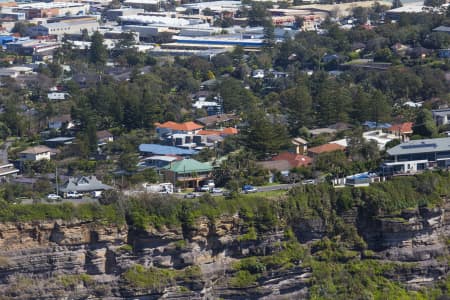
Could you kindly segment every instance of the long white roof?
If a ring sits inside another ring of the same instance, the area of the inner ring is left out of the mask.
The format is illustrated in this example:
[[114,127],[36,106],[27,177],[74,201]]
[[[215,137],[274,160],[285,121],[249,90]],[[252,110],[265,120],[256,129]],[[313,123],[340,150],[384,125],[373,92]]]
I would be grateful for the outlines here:
[[132,16],[122,16],[119,18],[123,21],[128,22],[133,22],[147,24],[163,25],[172,26],[183,26],[190,25],[190,21],[185,19],[154,16],[134,15],[130,15]]

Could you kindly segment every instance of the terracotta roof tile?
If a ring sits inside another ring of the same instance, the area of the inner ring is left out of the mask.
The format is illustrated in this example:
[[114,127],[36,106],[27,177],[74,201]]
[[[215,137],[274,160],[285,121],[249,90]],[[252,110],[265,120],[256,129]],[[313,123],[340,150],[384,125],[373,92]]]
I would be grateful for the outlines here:
[[182,123],[178,123],[170,121],[163,123],[162,124],[158,123],[155,124],[156,127],[161,128],[166,128],[174,130],[185,131],[190,131],[200,129],[204,127],[205,126],[203,126],[191,121]]
[[308,152],[315,154],[327,153],[328,152],[341,151],[345,150],[345,147],[337,144],[325,144],[315,147],[310,148],[309,147]]
[[273,157],[272,160],[276,161],[280,160],[284,160],[288,161],[292,168],[310,165],[312,163],[312,159],[311,158],[306,156],[288,152],[283,152],[278,155]]
[[412,126],[413,128],[413,122],[404,122],[406,123],[395,124],[391,126],[388,130],[391,132],[408,133],[412,133],[413,131]]

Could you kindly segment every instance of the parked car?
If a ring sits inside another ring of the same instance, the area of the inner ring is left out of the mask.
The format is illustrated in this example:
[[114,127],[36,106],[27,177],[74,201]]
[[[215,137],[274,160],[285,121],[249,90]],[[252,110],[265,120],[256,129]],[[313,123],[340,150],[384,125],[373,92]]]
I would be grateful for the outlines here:
[[208,185],[203,185],[205,186],[200,187],[200,192],[209,192],[211,189],[212,188]]
[[303,179],[302,184],[315,184],[315,180],[313,179],[306,179],[308,180],[304,180]]
[[62,197],[56,194],[49,194],[47,197],[48,200],[60,200],[61,198]]
[[102,191],[92,191],[91,193],[91,197],[94,198],[100,198],[102,195]]
[[200,194],[196,193],[189,193],[185,195],[184,194],[184,198],[188,199],[192,199],[195,198],[200,197]]
[[225,191],[221,188],[213,188],[211,191],[212,193],[219,194],[223,193]]
[[257,192],[257,188],[251,185],[244,185],[242,189],[242,190],[245,194],[252,193],[253,193]]
[[67,198],[76,199],[81,199],[83,195],[81,193],[75,192],[77,191],[72,192],[68,191],[66,196]]

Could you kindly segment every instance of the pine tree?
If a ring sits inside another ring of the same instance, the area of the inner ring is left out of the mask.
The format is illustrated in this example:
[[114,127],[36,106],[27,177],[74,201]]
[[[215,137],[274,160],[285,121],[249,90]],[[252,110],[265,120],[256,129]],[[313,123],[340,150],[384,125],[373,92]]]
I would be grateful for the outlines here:
[[91,45],[89,53],[90,62],[98,66],[104,66],[106,63],[108,55],[107,50],[104,44],[103,43],[104,40],[102,35],[97,31],[92,35],[91,40]]

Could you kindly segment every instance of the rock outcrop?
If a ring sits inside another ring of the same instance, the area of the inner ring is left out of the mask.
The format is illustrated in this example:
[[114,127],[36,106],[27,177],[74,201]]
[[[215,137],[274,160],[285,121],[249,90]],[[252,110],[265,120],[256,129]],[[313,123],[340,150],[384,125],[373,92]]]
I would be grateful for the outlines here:
[[[224,216],[213,221],[205,217],[198,218],[187,228],[179,226],[140,229],[119,225],[74,221],[60,221],[0,223],[0,293],[7,298],[34,299],[82,299],[88,297],[96,298],[171,299],[213,299],[217,298],[234,299],[250,298],[273,299],[283,297],[300,299],[307,296],[311,269],[298,267],[283,271],[269,273],[258,279],[258,286],[242,289],[229,287],[227,279],[231,266],[237,259],[254,255],[268,255],[276,252],[280,241],[284,239],[284,228],[275,229],[256,240],[243,240],[238,237],[249,230],[238,215]],[[450,236],[450,204],[442,208],[406,210],[397,215],[369,217],[355,208],[342,216],[345,222],[354,224],[377,260],[410,263],[400,274],[386,274],[414,289],[435,281],[448,273],[448,262],[440,258],[447,255],[447,240]],[[152,267],[180,270],[190,266],[200,266],[202,279],[185,282],[155,292],[127,286],[121,275],[135,264]],[[324,220],[316,218],[290,224],[301,242],[307,243],[325,237],[326,231]]]

